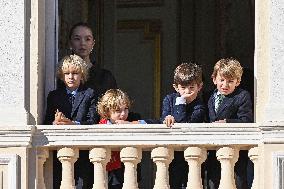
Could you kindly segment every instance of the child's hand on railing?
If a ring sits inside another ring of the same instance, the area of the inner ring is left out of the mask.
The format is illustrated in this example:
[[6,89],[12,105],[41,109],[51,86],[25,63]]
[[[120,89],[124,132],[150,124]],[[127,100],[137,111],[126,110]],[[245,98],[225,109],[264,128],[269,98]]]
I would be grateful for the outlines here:
[[218,120],[213,123],[226,123],[226,119],[222,119],[224,120]]
[[167,127],[172,127],[174,124],[175,120],[173,116],[172,115],[168,115],[164,118],[166,119],[163,121],[164,125],[165,123]]
[[130,124],[131,122],[123,120],[116,120],[115,123],[118,124]]

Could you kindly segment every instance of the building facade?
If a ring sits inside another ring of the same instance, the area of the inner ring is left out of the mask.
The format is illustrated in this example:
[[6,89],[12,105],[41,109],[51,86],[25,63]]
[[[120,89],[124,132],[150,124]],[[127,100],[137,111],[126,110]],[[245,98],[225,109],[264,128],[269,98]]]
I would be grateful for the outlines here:
[[[185,158],[190,167],[188,188],[201,188],[200,173],[200,165],[205,159],[206,150],[213,149],[217,150],[217,157],[222,166],[220,189],[235,188],[233,174],[233,166],[238,158],[238,151],[242,149],[249,150],[249,156],[254,164],[254,189],[283,188],[284,126],[284,84],[283,79],[284,67],[282,61],[284,46],[284,40],[282,33],[284,29],[284,2],[280,0],[264,0],[255,2],[255,18],[254,31],[255,35],[254,70],[255,124],[179,124],[171,130],[162,125],[148,125],[147,129],[136,126],[127,125],[118,127],[97,128],[93,126],[66,126],[58,127],[41,125],[44,113],[46,94],[55,87],[55,67],[58,57],[57,48],[58,36],[56,27],[58,23],[58,1],[26,0],[11,1],[7,0],[1,0],[0,5],[2,12],[0,18],[0,43],[1,55],[0,60],[1,66],[0,73],[2,80],[0,88],[0,188],[7,189],[15,189],[52,188],[52,150],[58,150],[58,157],[62,164],[62,179],[61,188],[74,188],[73,167],[78,155],[78,149],[90,149],[90,160],[94,165],[94,188],[106,188],[105,165],[109,158],[110,149],[117,149],[121,151],[121,159],[125,165],[125,177],[124,188],[138,188],[136,180],[136,164],[141,161],[142,151],[150,151],[152,160],[157,167],[154,180],[142,187],[148,189],[153,185],[155,189],[169,188],[167,168],[173,157],[173,150],[179,150],[184,151]],[[102,53],[108,54],[102,62],[111,68],[111,60],[113,52],[107,48]],[[126,1],[120,0],[117,6],[114,1],[107,1],[104,7],[124,6]],[[159,106],[158,100],[159,96],[155,92],[153,103],[152,112]],[[122,30],[126,28],[123,21],[114,26]],[[114,41],[120,39],[116,38],[104,43],[115,45]],[[150,26],[144,19],[142,28]],[[105,17],[104,26],[112,21]],[[160,3],[169,1],[151,1],[156,5]],[[155,58],[158,65],[164,59]],[[162,86],[156,84],[151,88],[155,89]],[[159,36],[159,32],[154,31],[154,37]],[[159,57],[159,54],[154,54],[153,57]]]

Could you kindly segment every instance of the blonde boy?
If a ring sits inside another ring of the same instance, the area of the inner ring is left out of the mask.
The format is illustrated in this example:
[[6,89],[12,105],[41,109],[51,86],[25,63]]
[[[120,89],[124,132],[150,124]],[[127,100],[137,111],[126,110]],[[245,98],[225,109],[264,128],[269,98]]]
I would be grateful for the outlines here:
[[246,91],[237,87],[240,85],[243,69],[239,62],[235,59],[231,58],[221,59],[215,64],[214,69],[212,76],[213,83],[216,85],[216,88],[209,100],[208,103],[209,116],[210,122],[253,122],[252,107],[252,103],[250,98],[250,94]]
[[64,82],[66,88],[61,88],[50,92],[47,98],[47,106],[44,124],[64,125],[79,124],[93,124],[98,122],[98,116],[96,112],[96,103],[98,98],[92,89],[84,87],[84,83],[86,82],[87,78],[87,66],[84,60],[80,57],[76,55],[70,55],[63,58],[59,64],[57,70],[57,77]]

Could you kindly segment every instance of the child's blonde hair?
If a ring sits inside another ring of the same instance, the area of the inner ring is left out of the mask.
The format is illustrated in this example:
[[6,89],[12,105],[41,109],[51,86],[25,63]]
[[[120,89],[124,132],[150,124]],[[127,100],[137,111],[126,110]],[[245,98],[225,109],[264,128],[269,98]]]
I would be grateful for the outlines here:
[[233,58],[228,58],[224,59],[221,59],[215,64],[213,72],[211,77],[215,79],[218,73],[222,76],[229,79],[236,79],[239,81],[241,81],[241,78],[243,73],[243,69],[239,61]]
[[200,66],[194,63],[183,63],[178,66],[177,67],[174,72],[174,84],[176,85],[180,85],[178,84],[185,86],[190,84],[194,84],[194,83],[198,84],[198,85],[202,83],[202,70]]
[[97,106],[97,111],[101,117],[101,118],[105,119],[109,119],[109,113],[118,109],[120,109],[120,106],[123,105],[127,106],[129,109],[131,105],[131,102],[129,97],[126,93],[119,89],[110,89],[105,92],[105,93],[99,100]]
[[80,56],[76,55],[68,55],[70,56],[65,56],[59,63],[57,69],[57,77],[63,81],[64,81],[64,75],[65,71],[69,69],[70,66],[74,67],[76,72],[81,73],[82,79],[82,83],[86,82],[87,81],[88,73],[88,67],[86,63]]

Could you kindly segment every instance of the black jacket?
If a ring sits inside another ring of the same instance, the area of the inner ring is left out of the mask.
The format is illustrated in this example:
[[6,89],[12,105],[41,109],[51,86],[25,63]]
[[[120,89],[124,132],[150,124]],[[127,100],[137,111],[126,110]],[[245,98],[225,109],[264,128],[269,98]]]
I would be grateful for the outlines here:
[[166,96],[163,101],[162,115],[160,121],[162,122],[165,118],[167,115],[171,115],[175,118],[175,122],[180,123],[200,123],[204,122],[205,119],[206,109],[202,102],[200,98],[198,96],[195,100],[188,104],[185,104],[175,105],[177,96],[178,97],[180,97],[179,93],[173,93]]
[[65,116],[73,121],[77,121],[81,124],[94,124],[98,123],[99,119],[98,115],[96,112],[96,106],[98,98],[98,94],[94,92],[94,90],[80,86],[75,97],[74,103],[72,107],[72,105],[69,101],[67,93],[65,88],[62,88],[52,91],[48,94],[47,101],[47,105],[45,117],[44,124],[51,125],[54,120],[55,116],[55,113],[57,109],[65,115]]
[[209,118],[210,122],[226,119],[226,122],[237,123],[237,122],[242,123],[248,123],[253,122],[252,103],[250,98],[250,94],[247,91],[240,88],[236,88],[234,92],[226,96],[220,105],[216,114],[215,109],[215,103],[214,94],[218,91],[216,90],[215,90],[209,99],[208,104]]

